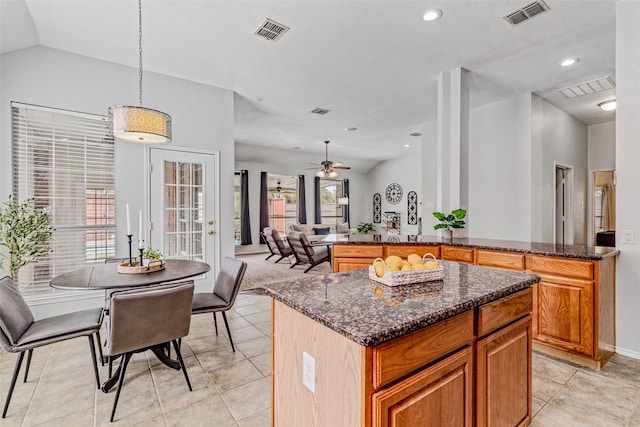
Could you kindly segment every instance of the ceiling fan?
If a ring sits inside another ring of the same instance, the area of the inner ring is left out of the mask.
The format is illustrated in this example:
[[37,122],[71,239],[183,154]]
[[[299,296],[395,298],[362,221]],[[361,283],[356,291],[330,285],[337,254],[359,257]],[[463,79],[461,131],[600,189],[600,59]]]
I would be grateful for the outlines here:
[[333,169],[340,170],[350,170],[352,167],[346,166],[340,162],[334,162],[328,159],[328,145],[330,141],[326,140],[325,143],[325,160],[318,165],[315,166],[320,166],[320,170],[315,175],[322,178],[333,178],[337,176],[337,172]]

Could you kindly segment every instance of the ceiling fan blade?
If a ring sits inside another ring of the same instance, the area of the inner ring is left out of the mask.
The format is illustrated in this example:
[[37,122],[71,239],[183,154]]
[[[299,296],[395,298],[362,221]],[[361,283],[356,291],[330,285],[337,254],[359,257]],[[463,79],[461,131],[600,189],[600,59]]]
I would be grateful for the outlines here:
[[349,166],[342,166],[334,164],[332,167],[334,169],[345,170],[349,170],[352,168]]

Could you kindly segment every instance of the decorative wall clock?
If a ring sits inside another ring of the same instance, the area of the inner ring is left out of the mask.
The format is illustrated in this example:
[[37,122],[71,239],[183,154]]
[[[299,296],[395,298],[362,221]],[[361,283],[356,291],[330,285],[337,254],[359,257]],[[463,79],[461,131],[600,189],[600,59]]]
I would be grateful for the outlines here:
[[375,193],[373,197],[373,223],[381,223],[381,196],[379,193]]
[[386,198],[388,202],[392,204],[396,204],[399,203],[402,198],[402,189],[400,185],[396,183],[392,183],[387,187],[386,192]]

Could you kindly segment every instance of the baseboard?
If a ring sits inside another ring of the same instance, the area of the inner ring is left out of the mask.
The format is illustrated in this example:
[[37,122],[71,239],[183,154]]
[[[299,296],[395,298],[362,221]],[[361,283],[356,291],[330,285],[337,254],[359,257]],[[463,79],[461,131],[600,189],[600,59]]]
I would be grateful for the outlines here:
[[636,359],[640,359],[640,352],[635,351],[621,348],[622,347],[616,347],[616,353],[620,354],[621,355]]

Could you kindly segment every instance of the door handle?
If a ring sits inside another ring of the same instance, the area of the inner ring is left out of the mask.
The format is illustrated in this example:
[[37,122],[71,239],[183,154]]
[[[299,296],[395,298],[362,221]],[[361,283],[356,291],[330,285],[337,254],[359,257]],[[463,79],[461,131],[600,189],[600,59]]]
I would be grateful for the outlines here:
[[211,235],[212,235],[216,232],[213,230],[208,230],[208,234]]

